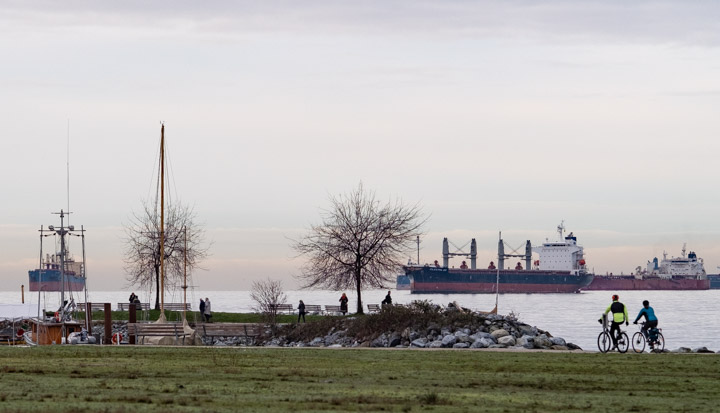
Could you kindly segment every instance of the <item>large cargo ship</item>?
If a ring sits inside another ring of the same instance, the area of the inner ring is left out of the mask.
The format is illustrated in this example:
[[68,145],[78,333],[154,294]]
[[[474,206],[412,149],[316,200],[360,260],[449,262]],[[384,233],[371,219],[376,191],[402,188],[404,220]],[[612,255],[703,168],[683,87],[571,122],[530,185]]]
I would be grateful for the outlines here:
[[696,253],[691,251],[686,255],[685,245],[682,250],[682,256],[668,258],[667,253],[663,253],[663,259],[659,263],[657,258],[649,261],[645,270],[638,267],[635,273],[630,275],[596,275],[593,281],[585,290],[706,290],[710,288],[711,282],[705,271],[702,259],[697,257]]
[[[577,238],[571,233],[563,238],[564,225],[558,227],[560,239],[554,242],[544,242],[541,247],[535,248],[527,241],[525,254],[504,254],[504,240],[500,239],[498,246],[498,268],[492,261],[487,269],[476,269],[476,244],[473,238],[470,252],[471,264],[469,269],[464,260],[459,268],[449,268],[448,259],[451,255],[460,255],[449,253],[447,237],[443,242],[443,255],[444,261],[442,266],[436,261],[434,266],[406,266],[405,270],[411,281],[411,293],[573,293],[578,292],[592,282],[594,275],[586,273],[586,265],[583,255],[583,247],[577,244]],[[514,269],[504,269],[504,260],[508,257],[524,257],[526,262],[525,270],[519,261]],[[537,252],[540,258],[531,266],[532,252]]]

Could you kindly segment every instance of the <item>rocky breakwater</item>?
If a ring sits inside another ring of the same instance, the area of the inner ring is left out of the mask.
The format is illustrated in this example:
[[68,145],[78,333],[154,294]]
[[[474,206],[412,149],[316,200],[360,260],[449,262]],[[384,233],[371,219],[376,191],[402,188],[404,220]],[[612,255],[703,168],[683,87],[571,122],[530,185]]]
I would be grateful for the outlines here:
[[446,307],[439,306],[426,301],[417,301],[405,306],[386,307],[380,313],[357,317],[329,317],[325,320],[306,324],[295,324],[282,327],[274,334],[267,334],[265,338],[258,341],[258,345],[292,347],[382,347],[405,348],[453,348],[464,349],[493,348],[539,350],[580,350],[579,346],[567,342],[562,338],[553,336],[548,332],[519,321],[515,315],[502,315],[471,311],[452,304]]

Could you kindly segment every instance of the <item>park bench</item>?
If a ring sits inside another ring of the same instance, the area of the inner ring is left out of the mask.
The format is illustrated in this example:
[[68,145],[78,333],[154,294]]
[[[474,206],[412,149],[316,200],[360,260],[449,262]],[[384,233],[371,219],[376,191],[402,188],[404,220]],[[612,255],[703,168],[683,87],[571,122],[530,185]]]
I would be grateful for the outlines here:
[[186,335],[187,336],[191,334],[185,332],[182,324],[178,323],[128,323],[128,331],[129,335],[134,335],[140,340],[137,340],[138,344],[144,344],[145,337],[149,336],[154,337],[174,337],[176,345],[179,338],[182,337],[184,343]]
[[311,314],[318,314],[322,312],[322,310],[321,305],[317,305],[307,304],[306,303],[305,308],[306,313]]
[[277,313],[285,313],[283,312],[293,313],[294,311],[292,304],[278,304],[272,305],[271,303],[271,307],[275,307]]
[[[128,302],[122,302],[117,304],[119,312],[120,311],[129,311],[129,307],[130,303]],[[150,303],[135,303],[136,309],[139,310],[149,310],[150,308]]]
[[[91,310],[94,311],[103,311],[104,309],[104,303],[91,303]],[[76,308],[80,311],[85,311],[86,307],[86,303],[78,303]]]
[[339,305],[325,305],[325,312],[329,314],[334,314],[341,313],[341,310]]
[[165,310],[172,311],[184,311],[182,310],[190,311],[191,307],[189,303],[164,303],[163,307]]
[[261,333],[261,327],[256,324],[224,323],[202,323],[203,336],[211,339],[211,344],[214,344],[215,337],[243,337],[246,345],[250,345],[254,344],[254,339]]
[[367,304],[368,312],[373,313],[381,311],[379,310],[381,309],[379,304]]

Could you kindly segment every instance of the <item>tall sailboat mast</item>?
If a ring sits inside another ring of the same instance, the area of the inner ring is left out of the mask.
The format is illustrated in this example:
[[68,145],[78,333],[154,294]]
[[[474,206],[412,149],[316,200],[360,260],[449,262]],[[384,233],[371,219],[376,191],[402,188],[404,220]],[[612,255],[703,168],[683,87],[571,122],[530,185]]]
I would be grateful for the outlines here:
[[164,123],[161,127],[160,161],[161,186],[161,212],[160,235],[160,258],[161,270],[160,279],[161,315],[164,315],[164,281],[165,277],[164,260],[164,187]]

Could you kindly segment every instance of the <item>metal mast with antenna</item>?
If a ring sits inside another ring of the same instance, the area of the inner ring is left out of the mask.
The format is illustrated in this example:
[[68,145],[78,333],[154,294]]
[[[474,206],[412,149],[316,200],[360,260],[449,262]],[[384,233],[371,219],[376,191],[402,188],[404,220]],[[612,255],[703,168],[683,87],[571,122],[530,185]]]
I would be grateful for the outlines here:
[[164,319],[164,280],[165,276],[164,261],[164,192],[164,122],[161,126],[160,162],[161,182],[161,208],[160,243],[160,248],[161,252],[160,257],[161,271],[160,278],[161,290],[160,294],[161,298],[161,312],[160,316]]

